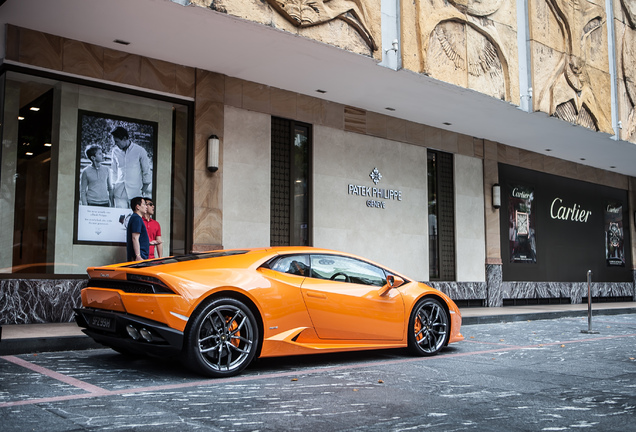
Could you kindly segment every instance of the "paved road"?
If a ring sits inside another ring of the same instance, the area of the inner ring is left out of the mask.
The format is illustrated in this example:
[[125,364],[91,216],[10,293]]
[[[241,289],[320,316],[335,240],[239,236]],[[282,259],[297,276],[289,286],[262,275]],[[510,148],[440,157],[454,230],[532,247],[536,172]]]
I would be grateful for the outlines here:
[[402,350],[380,351],[261,360],[238,377],[221,380],[201,379],[174,362],[146,359],[130,360],[107,349],[62,352],[0,357],[0,430],[5,431],[81,431],[98,430],[127,431],[271,431],[294,430],[348,431],[352,430],[389,431],[433,430],[442,431],[588,431],[636,431],[636,314],[595,317],[594,327],[600,334],[580,333],[588,327],[586,318],[572,318],[464,326],[465,341],[448,347],[440,356],[415,359]]

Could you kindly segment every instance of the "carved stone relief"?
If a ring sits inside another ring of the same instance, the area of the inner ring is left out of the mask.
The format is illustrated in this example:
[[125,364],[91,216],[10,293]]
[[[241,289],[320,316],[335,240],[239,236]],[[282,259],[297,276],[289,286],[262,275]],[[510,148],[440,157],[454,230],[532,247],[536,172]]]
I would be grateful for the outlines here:
[[621,139],[636,143],[636,0],[621,0],[621,9],[616,12],[622,25],[617,27],[617,44],[618,73],[619,81],[619,114],[622,125],[621,133]]
[[[412,4],[403,2],[403,64],[407,68],[462,87],[470,88],[503,100],[518,102],[518,85],[516,35],[516,16],[515,3],[500,0],[416,0]],[[411,15],[415,17],[412,22],[408,22]]]
[[283,30],[291,32],[357,53],[380,58],[377,42],[380,38],[380,0],[193,0],[192,4],[212,9],[216,11],[239,17]]
[[593,130],[613,133],[611,122],[611,107],[609,67],[607,52],[607,32],[604,2],[597,2],[582,0],[535,0],[530,3],[530,14],[534,100],[534,109],[545,112],[555,117]]

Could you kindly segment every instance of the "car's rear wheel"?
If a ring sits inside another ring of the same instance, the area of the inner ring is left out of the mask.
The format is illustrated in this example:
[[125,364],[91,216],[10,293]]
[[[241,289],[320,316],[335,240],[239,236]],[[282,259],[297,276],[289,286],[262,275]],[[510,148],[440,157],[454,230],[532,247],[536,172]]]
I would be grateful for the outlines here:
[[449,320],[447,311],[438,300],[433,298],[424,298],[418,302],[413,309],[409,320],[408,339],[408,346],[410,351],[417,355],[429,356],[437,354],[447,343],[449,335]]
[[259,329],[253,314],[245,304],[235,299],[229,298],[220,298],[212,301],[199,311],[194,318],[187,335],[184,355],[186,365],[198,373],[213,377],[229,377],[239,373],[248,366],[255,356],[259,342]]

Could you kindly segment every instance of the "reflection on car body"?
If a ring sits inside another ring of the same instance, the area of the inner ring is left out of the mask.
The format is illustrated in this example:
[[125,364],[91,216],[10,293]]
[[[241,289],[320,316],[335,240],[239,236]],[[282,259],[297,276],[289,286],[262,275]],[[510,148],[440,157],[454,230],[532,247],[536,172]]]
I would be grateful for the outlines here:
[[455,303],[443,293],[372,262],[347,253],[307,247],[273,247],[268,248],[218,251],[89,268],[90,283],[82,291],[82,308],[76,309],[76,318],[83,331],[97,341],[120,352],[132,355],[148,354],[180,357],[188,367],[202,374],[215,377],[227,377],[241,372],[255,358],[372,349],[407,347],[416,355],[435,355],[446,345],[464,339],[460,332],[461,316]]

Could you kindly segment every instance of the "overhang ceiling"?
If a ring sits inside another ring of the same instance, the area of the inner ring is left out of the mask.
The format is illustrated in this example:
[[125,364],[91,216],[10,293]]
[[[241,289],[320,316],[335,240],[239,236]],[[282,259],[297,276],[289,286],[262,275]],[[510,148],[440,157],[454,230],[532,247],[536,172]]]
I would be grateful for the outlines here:
[[[636,144],[614,140],[607,134],[594,132],[550,117],[542,113],[526,113],[514,105],[478,93],[405,70],[396,71],[377,65],[375,60],[271,28],[193,6],[184,6],[168,0],[10,0],[0,2],[0,23],[6,23],[139,55],[203,69],[388,115],[505,144],[562,159],[636,177]],[[126,46],[114,43],[117,38],[131,43]],[[317,93],[316,89],[327,90],[325,94]],[[389,113],[387,106],[396,109]]]

